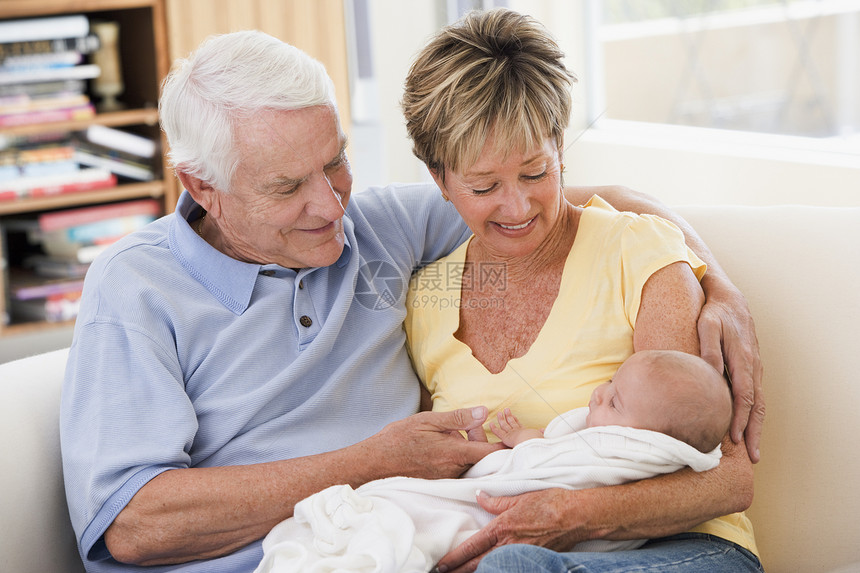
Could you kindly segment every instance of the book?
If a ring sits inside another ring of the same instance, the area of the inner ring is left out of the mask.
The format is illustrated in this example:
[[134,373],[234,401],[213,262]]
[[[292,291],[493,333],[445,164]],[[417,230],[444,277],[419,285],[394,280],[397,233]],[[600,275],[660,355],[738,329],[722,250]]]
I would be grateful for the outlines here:
[[[124,236],[145,226],[156,219],[156,214],[137,214],[114,217],[44,233],[42,237],[43,245],[50,243],[69,243],[81,246],[92,244],[96,245],[112,243]],[[57,254],[56,250],[45,247],[52,254]]]
[[69,133],[64,130],[52,130],[32,134],[16,135],[7,135],[0,133],[0,151],[5,150],[51,144],[52,143],[68,143],[70,139]]
[[58,322],[73,320],[80,311],[81,292],[70,292],[61,294],[49,296],[43,299],[34,299],[25,301],[14,299],[10,301],[10,312],[13,322],[31,322],[35,321]]
[[38,254],[26,257],[23,262],[24,267],[32,270],[38,277],[53,278],[83,278],[89,268],[90,263],[81,263],[75,258],[53,256]]
[[141,157],[149,158],[154,156],[157,148],[156,142],[151,139],[128,132],[106,126],[98,125],[91,125],[86,130],[84,135],[90,142]]
[[36,275],[32,272],[17,267],[9,273],[9,309],[14,320],[19,321],[39,320],[60,321],[73,319],[78,313],[84,281],[82,277],[50,279]]
[[92,263],[96,258],[100,254],[109,247],[111,243],[105,241],[97,245],[90,245],[78,247],[74,254],[76,260],[81,263]]
[[44,233],[41,237],[42,248],[49,255],[56,257],[63,257],[72,258],[80,263],[90,263],[106,248],[123,237],[142,228],[156,219],[155,215],[134,215],[100,221]]
[[162,207],[157,199],[138,199],[136,200],[113,203],[41,213],[36,220],[40,229],[45,232],[68,228],[113,218],[134,215],[145,215],[160,216]]
[[42,197],[56,195],[82,192],[115,187],[117,183],[116,176],[105,170],[94,168],[79,171],[72,179],[67,175],[54,177],[53,180],[46,181],[29,189],[27,194],[32,197]]
[[68,38],[54,38],[43,40],[37,40],[14,42],[6,42],[5,38],[0,37],[0,62],[11,56],[20,56],[58,52],[66,52],[71,51],[86,54],[94,53],[100,46],[100,41],[97,35],[90,33],[84,36]]
[[37,197],[107,188],[116,186],[117,179],[115,175],[105,169],[91,168],[68,173],[28,177],[21,177],[7,181],[0,181],[0,197],[7,199],[13,199],[30,196]]
[[44,298],[54,295],[63,294],[71,292],[80,292],[83,286],[83,279],[67,279],[55,281],[46,281],[42,280],[32,283],[20,285],[13,279],[10,283],[12,299],[17,300],[30,300]]
[[74,66],[83,62],[83,56],[80,52],[70,51],[64,52],[52,52],[41,54],[33,54],[13,56],[9,56],[0,62],[0,70],[7,71],[25,70],[37,68],[46,68],[69,67]]
[[70,141],[74,148],[86,151],[93,154],[138,164],[153,168],[153,163],[151,159],[132,154],[113,148],[97,144],[87,140],[77,134],[73,134]]
[[0,151],[0,182],[13,181],[22,177],[35,177],[56,174],[74,173],[80,169],[79,165],[74,159],[74,148],[70,145],[51,144],[28,148],[20,148]]
[[19,19],[0,21],[0,37],[5,44],[17,42],[24,42],[56,39],[61,38],[74,38],[87,36],[89,32],[89,22],[86,16],[76,14],[59,16],[39,18]]
[[100,74],[100,67],[94,64],[85,64],[70,67],[50,68],[36,68],[16,70],[4,70],[0,69],[0,85],[27,83],[48,82],[53,81],[78,79],[83,80],[97,78]]
[[155,178],[152,168],[140,163],[136,163],[119,158],[111,157],[97,154],[85,149],[78,148],[74,150],[73,159],[82,166],[97,167],[106,169],[119,176],[139,181],[149,181]]
[[48,243],[45,249],[49,257],[66,260],[70,264],[75,264],[88,265],[94,261],[97,256],[110,246],[113,242],[122,237],[113,237],[112,240],[104,239],[97,244],[87,245],[83,245],[76,243]]
[[72,92],[57,92],[53,93],[35,96],[24,94],[5,96],[0,96],[0,116],[36,111],[83,106],[91,102],[87,94]]
[[90,119],[96,115],[95,108],[91,103],[81,105],[56,109],[46,109],[0,115],[0,127],[9,127],[34,124]]
[[24,95],[30,97],[41,97],[50,96],[61,93],[76,93],[81,94],[86,92],[86,80],[81,80],[73,79],[71,80],[64,80],[18,84],[0,85],[0,97],[11,97]]

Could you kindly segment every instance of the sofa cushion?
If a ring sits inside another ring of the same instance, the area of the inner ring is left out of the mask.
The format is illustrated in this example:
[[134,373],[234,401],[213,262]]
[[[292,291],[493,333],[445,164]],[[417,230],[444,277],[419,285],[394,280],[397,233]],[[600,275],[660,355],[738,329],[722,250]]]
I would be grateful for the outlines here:
[[800,571],[827,571],[860,561],[860,544],[856,543],[860,525],[860,460],[857,455],[860,450],[860,384],[857,380],[860,369],[860,209],[796,206],[746,207],[678,207],[678,211],[698,231],[732,279],[748,299],[756,324],[764,368],[764,384],[767,412],[761,447],[762,461],[755,466],[755,498],[749,511],[766,572],[773,573]]

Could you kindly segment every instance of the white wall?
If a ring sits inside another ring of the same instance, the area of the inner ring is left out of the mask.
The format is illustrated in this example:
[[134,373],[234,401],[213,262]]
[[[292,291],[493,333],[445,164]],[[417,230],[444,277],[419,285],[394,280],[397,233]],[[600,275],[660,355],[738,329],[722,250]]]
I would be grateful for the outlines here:
[[604,128],[587,131],[567,152],[567,180],[592,185],[610,182],[619,183],[656,196],[669,205],[690,204],[732,204],[755,205],[782,204],[812,204],[824,206],[860,206],[860,152],[857,141],[810,141],[806,139],[668,126],[655,126],[622,122],[605,122]]

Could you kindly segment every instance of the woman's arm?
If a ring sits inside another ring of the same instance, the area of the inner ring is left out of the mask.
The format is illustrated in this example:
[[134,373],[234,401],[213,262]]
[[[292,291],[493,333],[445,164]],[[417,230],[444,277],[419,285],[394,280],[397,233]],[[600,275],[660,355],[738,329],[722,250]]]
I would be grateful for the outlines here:
[[[723,444],[723,457],[718,467],[707,472],[697,473],[689,469],[624,485],[575,491],[553,489],[507,498],[491,498],[483,494],[478,500],[482,507],[497,516],[491,523],[443,558],[439,565],[450,571],[472,571],[485,553],[500,545],[511,543],[535,544],[558,550],[568,550],[577,543],[593,539],[627,540],[659,537],[682,532],[711,519],[746,509],[752,501],[752,467],[745,448],[726,439]],[[687,262],[675,262],[655,272],[644,285],[634,330],[634,350],[671,349],[694,353],[699,351],[696,322],[704,300],[702,290]]]
[[677,472],[623,485],[571,491],[557,488],[523,494],[515,497],[491,497],[481,491],[477,501],[487,511],[497,516],[492,522],[444,557],[437,565],[438,571],[457,572],[474,571],[481,558],[493,549],[505,544],[522,543],[538,545],[559,551],[568,550],[579,542],[595,539],[625,540],[655,538],[686,531],[709,519],[745,510],[752,501],[752,467],[743,444],[737,445],[727,438],[723,444],[723,457],[717,468],[699,474],[688,468]]
[[730,280],[704,242],[687,222],[653,197],[621,186],[601,186],[597,187],[565,187],[565,197],[574,204],[584,204],[593,194],[598,194],[620,211],[654,214],[671,221],[682,230],[688,245],[709,267],[701,283],[707,299],[697,323],[702,357],[721,372],[725,366],[731,379],[734,401],[734,414],[730,434],[735,443],[745,442],[751,459],[754,463],[760,460],[759,444],[765,413],[765,405],[761,381],[762,368],[754,324],[746,299]]

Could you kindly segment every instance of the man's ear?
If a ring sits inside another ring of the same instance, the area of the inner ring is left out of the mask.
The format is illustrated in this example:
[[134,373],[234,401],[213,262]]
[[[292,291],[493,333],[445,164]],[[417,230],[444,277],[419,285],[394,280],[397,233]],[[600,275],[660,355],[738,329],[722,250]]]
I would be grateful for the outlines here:
[[176,171],[177,176],[186,191],[187,190],[196,203],[197,203],[208,212],[217,209],[217,190],[209,183],[191,174],[181,171]]

